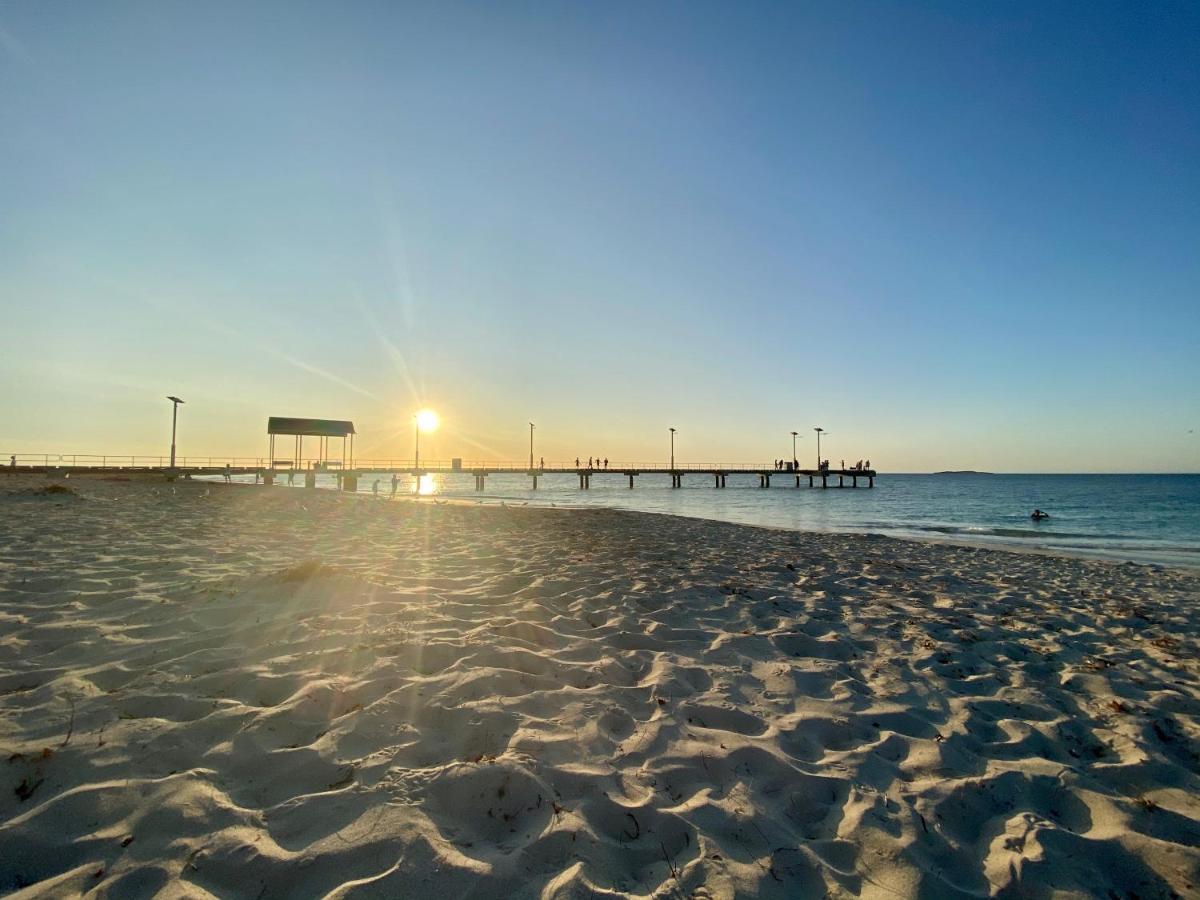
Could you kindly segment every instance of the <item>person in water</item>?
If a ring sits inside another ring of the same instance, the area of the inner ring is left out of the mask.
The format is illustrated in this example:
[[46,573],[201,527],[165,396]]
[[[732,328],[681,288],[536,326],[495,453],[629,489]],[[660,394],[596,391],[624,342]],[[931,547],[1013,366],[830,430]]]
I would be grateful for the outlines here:
[[1050,518],[1049,514],[1044,512],[1039,509],[1035,509],[1031,515],[1031,518],[1036,521]]

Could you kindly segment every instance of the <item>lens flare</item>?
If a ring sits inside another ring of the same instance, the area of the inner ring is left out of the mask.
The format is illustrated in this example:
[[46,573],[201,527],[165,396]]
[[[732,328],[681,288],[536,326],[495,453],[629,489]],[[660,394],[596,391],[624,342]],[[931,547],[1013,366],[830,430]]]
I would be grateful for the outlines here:
[[436,430],[439,424],[439,418],[435,412],[431,410],[425,409],[416,414],[417,427],[424,432],[430,432]]

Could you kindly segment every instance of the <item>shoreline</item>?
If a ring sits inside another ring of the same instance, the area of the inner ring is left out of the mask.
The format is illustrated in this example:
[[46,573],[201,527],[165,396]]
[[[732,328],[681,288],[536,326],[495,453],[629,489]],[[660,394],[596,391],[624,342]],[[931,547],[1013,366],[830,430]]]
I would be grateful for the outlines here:
[[[1193,574],[1200,572],[1200,560],[1194,563],[1175,561],[1166,562],[1131,559],[1110,551],[1035,546],[998,538],[946,535],[942,536],[919,534],[897,527],[894,533],[872,529],[822,529],[750,523],[698,514],[638,509],[618,505],[592,504],[573,504],[569,502],[539,501],[517,496],[486,495],[480,498],[442,495],[417,496],[410,493],[403,496],[387,497],[382,494],[376,499],[370,492],[359,490],[354,496],[397,502],[434,503],[451,503],[468,505],[580,510],[603,509],[618,512],[687,519],[790,533],[878,537],[904,542],[982,549],[1013,553],[1029,553],[1059,558],[1177,570]],[[219,483],[208,479],[196,479],[204,483]],[[304,490],[302,486],[295,485],[290,488]],[[234,482],[251,486],[263,487],[243,482]]]

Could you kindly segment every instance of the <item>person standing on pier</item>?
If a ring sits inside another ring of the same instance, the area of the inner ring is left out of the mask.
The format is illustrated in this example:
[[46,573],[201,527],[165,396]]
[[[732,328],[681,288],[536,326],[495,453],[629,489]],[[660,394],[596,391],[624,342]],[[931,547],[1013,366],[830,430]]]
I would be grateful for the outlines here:
[[593,458],[589,457],[588,462],[588,468],[590,471],[593,467]]
[[540,457],[539,462],[539,466],[540,470],[545,470],[544,457]]
[[580,460],[577,456],[577,458],[575,458],[575,465],[577,469],[580,468]]
[[603,465],[605,469],[608,469],[609,463],[609,461],[607,457],[603,460]]

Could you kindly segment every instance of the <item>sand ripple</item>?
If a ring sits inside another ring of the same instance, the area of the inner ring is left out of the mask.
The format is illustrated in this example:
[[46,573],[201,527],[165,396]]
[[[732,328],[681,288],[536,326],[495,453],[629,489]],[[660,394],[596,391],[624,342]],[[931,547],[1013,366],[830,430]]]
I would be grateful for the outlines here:
[[1196,577],[1182,572],[861,537],[808,535],[602,510],[534,510],[388,503],[281,489],[72,481],[74,494],[34,494],[41,482],[15,483],[0,505],[0,889],[25,895],[588,897],[1023,896],[1175,897],[1200,894],[1200,705]]

